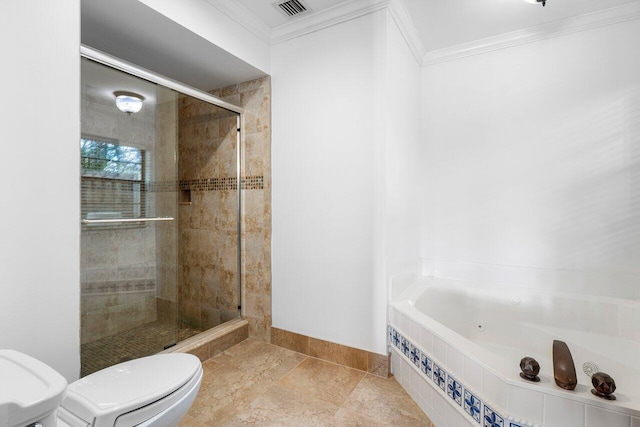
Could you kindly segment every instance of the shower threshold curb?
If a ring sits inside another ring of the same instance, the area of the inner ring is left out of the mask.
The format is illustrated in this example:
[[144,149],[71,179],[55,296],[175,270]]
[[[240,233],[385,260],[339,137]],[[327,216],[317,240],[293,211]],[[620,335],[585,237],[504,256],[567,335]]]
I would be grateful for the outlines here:
[[223,352],[234,345],[248,338],[248,321],[243,319],[235,319],[198,334],[185,340],[170,348],[160,352],[159,354],[180,353],[189,353],[198,356],[202,362]]

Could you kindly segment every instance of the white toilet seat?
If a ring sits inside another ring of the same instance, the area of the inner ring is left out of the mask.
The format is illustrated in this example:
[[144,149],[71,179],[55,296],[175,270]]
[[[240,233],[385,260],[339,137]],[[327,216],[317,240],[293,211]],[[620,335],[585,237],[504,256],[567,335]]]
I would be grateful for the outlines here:
[[175,427],[191,406],[198,392],[203,374],[201,363],[197,357],[189,354],[177,353],[156,355],[134,360],[107,368],[79,380],[68,386],[66,380],[52,368],[28,355],[12,350],[0,350],[0,378],[3,383],[0,389],[0,426],[22,427],[36,423],[46,427]]
[[182,388],[186,391],[182,396],[179,401],[174,404],[160,413],[136,426],[137,427],[170,427],[177,426],[180,420],[184,417],[185,413],[191,406],[197,395],[200,383],[203,374],[201,370],[196,386],[189,386]]
[[[61,405],[58,416],[60,420],[73,427],[91,425],[95,427],[129,427],[137,425],[175,425],[184,414],[195,398],[202,378],[201,362],[194,355],[179,353],[172,353],[141,358],[115,365],[85,377],[69,385],[66,396]],[[154,419],[163,419],[161,424],[143,424]],[[165,421],[175,413],[177,417],[174,423]]]

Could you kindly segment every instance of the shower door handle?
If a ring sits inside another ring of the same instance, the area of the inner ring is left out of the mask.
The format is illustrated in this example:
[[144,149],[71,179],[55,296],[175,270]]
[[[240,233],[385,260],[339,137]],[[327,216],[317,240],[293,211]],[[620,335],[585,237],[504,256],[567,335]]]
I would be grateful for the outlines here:
[[172,217],[156,217],[152,218],[131,218],[109,219],[82,219],[81,222],[83,224],[106,224],[123,223],[146,222],[172,221],[175,219]]

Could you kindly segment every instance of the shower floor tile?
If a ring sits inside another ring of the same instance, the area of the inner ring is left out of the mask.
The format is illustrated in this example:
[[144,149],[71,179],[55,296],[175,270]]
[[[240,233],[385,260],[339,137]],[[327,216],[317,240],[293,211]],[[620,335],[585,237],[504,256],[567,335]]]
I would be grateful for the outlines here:
[[203,363],[204,375],[199,393],[189,412],[178,427],[231,426],[392,426],[432,426],[431,422],[394,378],[384,379],[368,373],[332,363],[256,340],[247,339],[219,355]]
[[[156,321],[94,341],[81,345],[81,378],[102,369],[125,361],[161,352],[168,343],[175,343],[175,323],[169,322]],[[182,341],[203,331],[184,326],[179,329],[178,341]]]

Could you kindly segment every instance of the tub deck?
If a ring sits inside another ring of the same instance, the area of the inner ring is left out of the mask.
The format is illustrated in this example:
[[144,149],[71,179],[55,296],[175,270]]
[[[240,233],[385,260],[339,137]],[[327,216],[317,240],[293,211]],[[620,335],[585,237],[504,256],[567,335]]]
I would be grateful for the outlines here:
[[[631,416],[640,418],[640,342],[625,322],[632,321],[640,310],[640,304],[634,301],[536,292],[530,289],[490,288],[448,279],[418,278],[395,293],[390,305],[390,327],[409,343],[409,355],[403,350],[401,341],[396,346],[390,334],[391,349],[406,361],[414,362],[416,352],[446,372],[445,382],[451,377],[460,388],[460,393],[469,392],[499,414],[516,421],[514,425],[540,425],[545,419],[544,403],[563,405],[573,405],[584,414],[591,410],[609,411],[629,421]],[[552,344],[554,339],[565,341],[571,350],[578,376],[578,385],[575,391],[566,391],[556,386],[553,379]],[[592,395],[590,378],[581,371],[583,362],[593,362],[617,381],[616,401],[607,401]],[[531,383],[520,378],[519,361],[524,356],[534,357],[541,364],[540,383]],[[433,381],[417,362],[414,367],[433,385]],[[462,403],[459,408],[470,418]]]

